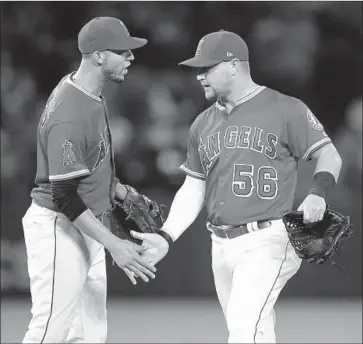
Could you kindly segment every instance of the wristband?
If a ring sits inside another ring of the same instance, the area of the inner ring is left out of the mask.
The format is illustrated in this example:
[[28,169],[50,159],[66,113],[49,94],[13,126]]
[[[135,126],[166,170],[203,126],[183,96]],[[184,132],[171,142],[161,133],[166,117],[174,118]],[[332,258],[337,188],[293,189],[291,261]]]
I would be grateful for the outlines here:
[[314,184],[313,188],[309,190],[309,194],[312,194],[317,195],[325,199],[327,195],[334,187],[336,183],[334,176],[330,172],[324,171],[320,172],[319,172],[314,175]]
[[164,231],[162,230],[156,233],[159,234],[161,236],[168,242],[169,246],[170,247],[174,242],[170,235]]

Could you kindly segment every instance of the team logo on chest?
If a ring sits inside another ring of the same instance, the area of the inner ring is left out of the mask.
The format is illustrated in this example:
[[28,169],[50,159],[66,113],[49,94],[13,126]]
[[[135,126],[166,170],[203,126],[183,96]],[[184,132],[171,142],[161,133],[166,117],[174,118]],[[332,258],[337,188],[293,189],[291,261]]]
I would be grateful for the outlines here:
[[99,149],[98,152],[98,156],[95,164],[92,170],[93,171],[99,167],[104,160],[108,154],[110,149],[110,145],[109,145],[107,137],[108,137],[108,133],[107,126],[101,134],[100,133],[101,138],[100,142],[98,144]]
[[76,161],[75,155],[72,148],[72,142],[65,140],[63,144],[61,146],[63,149],[63,158],[62,162],[63,166],[72,165],[73,165],[77,162]]

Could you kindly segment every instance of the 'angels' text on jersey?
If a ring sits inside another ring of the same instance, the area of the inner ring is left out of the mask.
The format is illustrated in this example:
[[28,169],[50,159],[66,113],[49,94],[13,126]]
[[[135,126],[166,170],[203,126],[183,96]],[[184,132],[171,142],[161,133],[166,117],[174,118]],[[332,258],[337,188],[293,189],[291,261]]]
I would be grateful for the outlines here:
[[204,143],[202,137],[200,137],[200,142],[198,148],[201,162],[207,175],[212,163],[213,159],[219,156],[221,149],[221,141],[226,149],[251,149],[264,155],[273,160],[276,156],[276,149],[278,141],[278,136],[273,133],[266,132],[262,129],[257,127],[241,126],[230,126],[227,127],[221,140],[221,132],[218,131],[208,136],[206,144]]

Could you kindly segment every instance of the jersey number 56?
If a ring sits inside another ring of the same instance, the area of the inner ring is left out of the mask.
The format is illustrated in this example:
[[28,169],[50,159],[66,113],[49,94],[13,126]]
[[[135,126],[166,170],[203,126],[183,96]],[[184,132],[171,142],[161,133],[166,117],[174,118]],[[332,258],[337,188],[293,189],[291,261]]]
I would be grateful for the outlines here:
[[238,197],[250,197],[255,189],[258,196],[262,199],[271,199],[275,198],[277,194],[278,188],[277,179],[278,181],[277,172],[273,167],[269,166],[262,166],[257,170],[256,177],[254,172],[255,169],[253,165],[241,164],[235,164],[234,167],[233,177],[232,188],[233,193]]

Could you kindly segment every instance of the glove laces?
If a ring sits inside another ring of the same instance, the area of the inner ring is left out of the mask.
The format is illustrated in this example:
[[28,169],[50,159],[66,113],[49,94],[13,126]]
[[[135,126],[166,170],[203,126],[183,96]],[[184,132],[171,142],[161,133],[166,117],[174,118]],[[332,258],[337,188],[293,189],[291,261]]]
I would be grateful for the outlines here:
[[346,280],[349,280],[349,277],[345,269],[339,265],[330,258],[327,259],[331,262],[332,267],[333,266],[336,266],[337,267],[344,273]]

